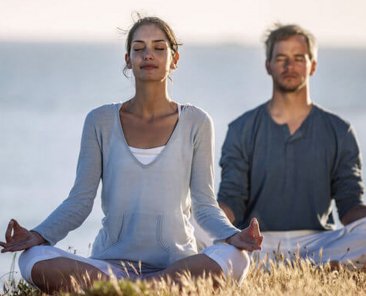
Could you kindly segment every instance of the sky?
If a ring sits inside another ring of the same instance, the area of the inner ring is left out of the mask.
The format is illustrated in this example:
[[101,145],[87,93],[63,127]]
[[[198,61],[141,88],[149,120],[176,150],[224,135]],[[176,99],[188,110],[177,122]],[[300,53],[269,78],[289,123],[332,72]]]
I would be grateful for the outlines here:
[[211,42],[227,42],[248,44],[260,44],[265,30],[274,22],[291,23],[298,23],[314,33],[321,44],[341,46],[366,46],[366,0],[309,0],[305,1],[287,0],[183,0],[179,1],[173,0],[59,0],[0,0],[0,40],[25,41],[115,41],[122,37],[116,28],[128,29],[132,23],[132,15],[137,11],[145,15],[153,15],[161,17],[173,27],[179,39],[185,43],[190,42],[202,43]]

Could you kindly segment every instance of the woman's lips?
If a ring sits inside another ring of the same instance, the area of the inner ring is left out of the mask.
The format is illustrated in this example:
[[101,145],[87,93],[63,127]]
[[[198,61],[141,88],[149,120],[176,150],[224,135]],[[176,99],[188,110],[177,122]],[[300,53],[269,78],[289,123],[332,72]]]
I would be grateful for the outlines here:
[[146,65],[142,65],[141,68],[142,69],[146,70],[150,70],[158,68],[156,65],[152,64],[144,64]]

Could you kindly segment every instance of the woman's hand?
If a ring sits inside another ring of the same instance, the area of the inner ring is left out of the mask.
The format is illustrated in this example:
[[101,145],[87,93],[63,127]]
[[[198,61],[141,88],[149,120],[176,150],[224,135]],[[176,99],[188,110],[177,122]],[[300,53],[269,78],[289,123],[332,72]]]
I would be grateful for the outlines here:
[[238,233],[226,239],[226,242],[238,248],[239,249],[249,251],[260,250],[263,239],[263,237],[260,232],[259,224],[256,218],[252,218],[252,219],[249,226]]
[[9,223],[5,234],[6,242],[0,242],[0,246],[4,248],[1,251],[1,253],[19,251],[24,250],[37,245],[40,245],[46,242],[42,236],[36,232],[32,232],[21,226],[20,226],[16,220],[12,219]]

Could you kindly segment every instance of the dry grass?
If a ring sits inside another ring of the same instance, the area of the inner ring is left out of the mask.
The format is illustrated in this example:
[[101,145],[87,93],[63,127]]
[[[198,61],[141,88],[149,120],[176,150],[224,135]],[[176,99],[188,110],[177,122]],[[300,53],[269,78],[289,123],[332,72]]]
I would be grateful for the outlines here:
[[[271,262],[267,264],[267,268],[259,268],[252,267],[247,278],[240,287],[234,280],[219,278],[217,287],[215,287],[212,278],[193,280],[187,275],[182,275],[182,284],[181,288],[174,284],[168,281],[158,281],[153,283],[122,281],[112,280],[108,282],[97,282],[90,288],[84,291],[80,291],[62,295],[126,295],[130,296],[145,295],[167,296],[174,295],[200,295],[204,296],[215,295],[225,296],[232,295],[328,295],[336,296],[337,295],[366,295],[366,273],[358,270],[353,270],[341,267],[335,270],[328,264],[321,266],[313,266],[309,261],[303,260],[299,260],[295,263],[289,263],[285,261],[275,263]],[[37,290],[31,289],[22,282],[6,295],[42,295]]]

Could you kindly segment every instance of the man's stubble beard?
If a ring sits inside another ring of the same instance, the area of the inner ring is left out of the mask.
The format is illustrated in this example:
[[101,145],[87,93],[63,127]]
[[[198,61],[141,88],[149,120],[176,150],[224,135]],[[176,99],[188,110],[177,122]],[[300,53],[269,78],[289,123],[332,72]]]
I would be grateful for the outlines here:
[[300,83],[299,84],[290,86],[285,83],[275,82],[274,81],[275,87],[276,89],[282,93],[293,93],[297,92],[306,86],[306,81],[304,81]]

